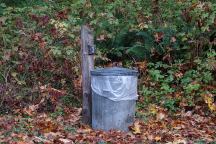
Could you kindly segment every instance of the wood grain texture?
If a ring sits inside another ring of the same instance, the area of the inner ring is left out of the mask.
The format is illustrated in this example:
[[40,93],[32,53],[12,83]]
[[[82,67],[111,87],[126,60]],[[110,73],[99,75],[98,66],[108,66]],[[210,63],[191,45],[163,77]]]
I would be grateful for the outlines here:
[[82,87],[83,91],[82,110],[82,119],[83,123],[91,125],[92,113],[91,107],[92,105],[92,101],[91,86],[91,82],[90,71],[94,69],[94,55],[91,54],[90,56],[89,51],[89,46],[94,46],[93,37],[92,33],[88,27],[86,26],[82,26],[81,31],[81,49],[82,61],[81,65],[82,71]]

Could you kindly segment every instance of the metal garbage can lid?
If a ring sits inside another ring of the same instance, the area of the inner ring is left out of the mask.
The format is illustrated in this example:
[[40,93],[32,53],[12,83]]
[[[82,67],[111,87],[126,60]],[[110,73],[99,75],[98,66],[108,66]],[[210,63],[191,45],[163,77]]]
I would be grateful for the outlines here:
[[130,69],[118,67],[112,67],[110,68],[99,68],[92,71],[91,70],[91,75],[96,76],[136,76],[138,75],[138,71]]

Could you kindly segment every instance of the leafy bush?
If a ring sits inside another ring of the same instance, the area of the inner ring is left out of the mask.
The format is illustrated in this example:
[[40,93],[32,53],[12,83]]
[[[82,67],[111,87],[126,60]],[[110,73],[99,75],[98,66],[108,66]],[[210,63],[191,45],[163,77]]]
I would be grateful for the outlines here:
[[[192,63],[176,63],[169,65],[160,62],[154,63],[149,63],[147,67],[146,73],[143,77],[145,78],[140,81],[144,85],[140,87],[140,91],[141,97],[140,106],[143,107],[142,104],[144,105],[151,103],[157,103],[164,106],[170,110],[174,111],[181,107],[190,106],[194,106],[197,104],[204,103],[208,99],[211,101],[209,105],[210,107],[214,104],[214,100],[210,100],[213,98],[214,92],[214,87],[211,86],[214,85],[215,79],[213,72],[208,65],[208,60],[212,58],[210,57],[207,59],[196,60]],[[212,107],[211,110],[215,111],[216,109]]]
[[72,93],[73,82],[72,80],[77,78],[79,68],[78,44],[79,37],[75,37],[75,33],[79,34],[79,28],[75,28],[73,24],[68,19],[68,13],[67,9],[60,10],[56,10],[54,5],[52,8],[51,3],[45,3],[44,6],[37,6],[37,5],[21,7],[9,7],[2,3],[1,5],[0,22],[0,48],[1,46],[0,52],[1,72],[0,82],[2,86],[0,92],[2,93],[1,102],[1,107],[5,107],[5,105],[16,107],[24,106],[30,102],[39,102],[38,98],[41,99],[41,92],[40,88],[46,85],[50,85],[55,88],[61,90],[67,90],[67,93]]
[[[162,95],[171,95],[183,89],[185,96],[193,97],[203,88],[202,84],[212,82],[212,75],[211,71],[205,69],[201,70],[203,63],[195,62],[200,66],[187,68],[186,71],[178,69],[181,63],[175,64],[174,60],[179,61],[183,59],[182,63],[187,63],[189,59],[191,62],[197,57],[206,55],[206,52],[211,51],[211,55],[215,45],[215,17],[216,5],[214,0],[203,2],[198,0],[190,1],[178,1],[170,0],[157,2],[150,0],[138,0],[134,1],[122,0],[109,1],[87,0],[47,1],[37,0],[23,1],[5,0],[0,0],[0,84],[1,102],[0,107],[22,106],[29,102],[37,102],[41,94],[40,88],[47,85],[59,90],[67,90],[67,95],[74,96],[80,95],[76,91],[74,81],[80,80],[80,58],[79,54],[80,46],[80,26],[85,23],[94,30],[98,54],[99,65],[105,64],[109,61],[122,61],[124,65],[130,67],[137,61],[145,59],[151,62],[148,67],[148,77],[152,79],[151,87],[147,86],[143,87],[143,93],[149,95],[153,95],[157,102],[163,101]],[[208,60],[209,66],[214,68],[214,57]],[[181,70],[184,77],[176,77],[175,74]],[[158,88],[155,92],[154,87]]]

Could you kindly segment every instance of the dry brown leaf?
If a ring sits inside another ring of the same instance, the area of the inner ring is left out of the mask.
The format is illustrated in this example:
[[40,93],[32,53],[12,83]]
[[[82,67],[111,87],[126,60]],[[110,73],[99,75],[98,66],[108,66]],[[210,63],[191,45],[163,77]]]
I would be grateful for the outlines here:
[[19,141],[15,143],[18,144],[29,144],[23,141]]
[[157,115],[157,120],[162,120],[166,117],[165,113],[161,112],[160,111]]
[[47,144],[51,144],[54,143],[50,141],[39,137],[35,136],[33,141],[36,143],[43,143]]
[[58,142],[61,144],[72,144],[75,143],[71,141],[73,140],[60,138],[59,140],[58,138]]
[[79,133],[89,133],[93,130],[87,125],[82,125],[84,126],[76,131]]
[[57,138],[65,137],[59,132],[54,133],[56,132],[50,132],[48,133],[44,133],[44,136],[47,140],[52,141]]
[[147,136],[148,140],[152,141],[154,139],[153,135],[150,134]]
[[177,139],[179,140],[175,140],[172,144],[187,144],[187,141],[183,139]]
[[138,69],[141,73],[144,73],[146,71],[147,67],[147,61],[142,61],[144,62],[136,62],[135,64]]
[[25,108],[24,108],[23,112],[28,115],[31,116],[33,116],[35,114],[37,109],[38,109],[38,105],[31,105],[29,106]]
[[155,139],[155,141],[158,141],[156,142],[161,141],[162,137],[161,139],[161,136],[157,136],[153,139]]
[[37,125],[42,133],[47,133],[56,131],[58,127],[59,126],[50,119],[44,119],[46,120],[42,120],[38,122],[37,121]]

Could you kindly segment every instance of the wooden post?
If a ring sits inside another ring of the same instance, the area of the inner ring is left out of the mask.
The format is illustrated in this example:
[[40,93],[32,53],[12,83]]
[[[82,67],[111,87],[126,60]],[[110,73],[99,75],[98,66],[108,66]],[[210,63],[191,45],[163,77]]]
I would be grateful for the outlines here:
[[92,113],[92,103],[91,84],[90,71],[94,69],[94,56],[95,48],[93,39],[93,35],[89,28],[86,26],[82,26],[81,29],[81,50],[82,60],[81,64],[82,72],[82,89],[83,93],[82,108],[82,119],[83,123],[91,125]]

